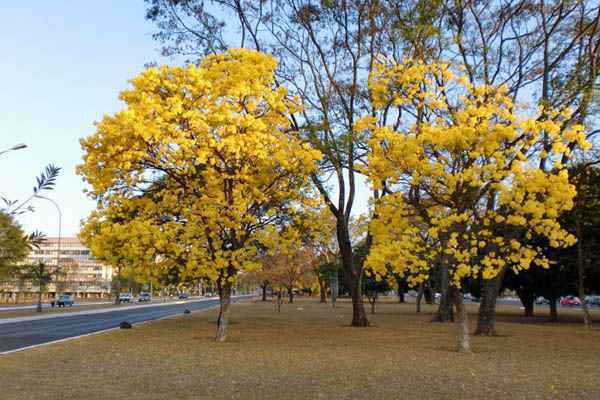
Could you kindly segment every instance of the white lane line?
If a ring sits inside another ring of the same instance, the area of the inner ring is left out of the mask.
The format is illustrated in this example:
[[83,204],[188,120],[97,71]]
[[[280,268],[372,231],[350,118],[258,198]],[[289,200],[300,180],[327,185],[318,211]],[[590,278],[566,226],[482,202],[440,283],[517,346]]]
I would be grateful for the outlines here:
[[[0,356],[31,349],[53,344],[60,343],[79,338],[101,334],[121,329],[119,327],[115,327],[102,330],[55,340],[47,342],[23,347],[16,349],[9,350],[2,352],[0,352]],[[182,313],[174,314],[154,319],[150,319],[134,323],[131,324],[134,326],[138,325],[147,324],[156,321],[164,320],[184,315],[186,315]],[[193,310],[189,310],[193,313],[209,310],[216,307],[220,304],[216,304],[205,308]],[[233,298],[240,298],[244,299],[248,295],[244,295],[240,296],[236,296]]]

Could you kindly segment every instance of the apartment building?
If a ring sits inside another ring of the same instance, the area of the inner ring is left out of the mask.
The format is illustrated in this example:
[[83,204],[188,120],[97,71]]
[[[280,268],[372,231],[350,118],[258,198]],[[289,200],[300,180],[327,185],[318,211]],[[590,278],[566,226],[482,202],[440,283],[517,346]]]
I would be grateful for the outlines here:
[[[48,286],[44,298],[53,297],[58,293],[70,293],[79,298],[107,298],[111,290],[112,268],[101,263],[92,256],[89,249],[82,244],[77,238],[69,237],[60,239],[60,255],[58,254],[59,246],[58,238],[48,238],[39,249],[34,249],[24,263],[36,264],[40,262],[44,263],[53,276],[52,282]],[[7,301],[19,299],[24,300],[37,296],[38,289],[30,282],[17,279],[11,279],[0,284],[0,299]]]

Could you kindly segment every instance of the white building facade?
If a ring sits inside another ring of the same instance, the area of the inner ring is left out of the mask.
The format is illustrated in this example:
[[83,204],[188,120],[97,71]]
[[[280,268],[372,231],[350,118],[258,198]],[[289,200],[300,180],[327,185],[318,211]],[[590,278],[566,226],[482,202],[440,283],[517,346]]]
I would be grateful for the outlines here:
[[[27,264],[37,264],[41,262],[45,264],[47,269],[52,275],[52,282],[48,284],[44,294],[44,298],[53,297],[60,293],[66,293],[71,294],[78,298],[106,298],[110,294],[112,277],[112,267],[102,264],[93,257],[89,249],[76,238],[70,237],[60,239],[60,256],[59,252],[59,238],[47,238],[40,248],[32,251],[25,262]],[[39,289],[30,282],[17,279],[13,279],[3,282],[0,286],[0,297],[6,301],[36,297]]]

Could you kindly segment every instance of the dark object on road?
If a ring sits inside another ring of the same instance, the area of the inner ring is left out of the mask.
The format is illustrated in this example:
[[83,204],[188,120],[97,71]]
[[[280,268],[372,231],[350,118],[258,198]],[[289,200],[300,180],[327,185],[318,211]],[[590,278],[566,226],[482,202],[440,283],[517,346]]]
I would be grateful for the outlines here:
[[119,324],[121,330],[122,329],[130,329],[132,328],[132,324],[126,321],[123,321]]
[[189,298],[189,294],[185,293],[181,293],[179,296],[179,299],[187,299]]
[[67,306],[72,307],[74,303],[73,297],[70,295],[63,295],[59,297],[60,298],[56,301],[56,305],[59,307],[65,307]]
[[184,312],[184,314],[189,314],[192,312],[188,309],[185,309]]

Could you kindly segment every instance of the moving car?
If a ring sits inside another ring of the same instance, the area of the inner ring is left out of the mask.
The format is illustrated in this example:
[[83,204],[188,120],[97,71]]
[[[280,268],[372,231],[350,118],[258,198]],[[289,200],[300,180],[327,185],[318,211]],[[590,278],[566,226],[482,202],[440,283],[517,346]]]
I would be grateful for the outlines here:
[[189,294],[187,293],[182,293],[179,295],[179,299],[187,299],[189,298]]
[[121,293],[119,296],[119,303],[123,303],[125,302],[129,303],[133,301],[133,297],[132,293]]
[[59,307],[65,307],[67,306],[72,307],[74,303],[74,300],[72,295],[62,295],[57,299],[55,304]]
[[564,307],[568,307],[581,306],[581,302],[579,298],[574,296],[564,296],[560,301],[560,305]]
[[138,299],[138,302],[151,302],[151,294],[147,292],[141,292]]

